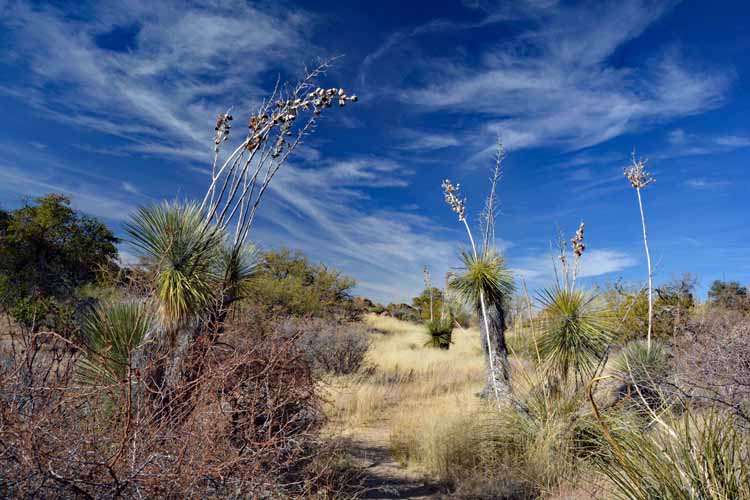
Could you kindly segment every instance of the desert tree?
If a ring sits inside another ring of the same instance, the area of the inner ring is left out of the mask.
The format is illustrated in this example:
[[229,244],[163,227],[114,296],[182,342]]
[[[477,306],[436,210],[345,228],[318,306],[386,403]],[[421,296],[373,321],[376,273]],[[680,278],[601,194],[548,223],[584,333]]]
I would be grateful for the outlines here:
[[480,333],[487,365],[487,384],[481,393],[482,397],[486,398],[493,394],[498,403],[508,399],[511,394],[510,375],[507,346],[505,336],[507,303],[514,290],[512,273],[507,269],[504,258],[495,250],[495,224],[497,200],[496,189],[502,175],[502,164],[505,157],[505,151],[499,139],[494,165],[490,180],[490,191],[481,218],[481,229],[482,239],[478,244],[475,240],[466,216],[465,200],[459,196],[460,185],[445,179],[442,184],[444,198],[465,228],[470,242],[470,250],[461,253],[463,268],[462,272],[454,274],[449,278],[449,289],[453,290],[477,311],[480,321]]

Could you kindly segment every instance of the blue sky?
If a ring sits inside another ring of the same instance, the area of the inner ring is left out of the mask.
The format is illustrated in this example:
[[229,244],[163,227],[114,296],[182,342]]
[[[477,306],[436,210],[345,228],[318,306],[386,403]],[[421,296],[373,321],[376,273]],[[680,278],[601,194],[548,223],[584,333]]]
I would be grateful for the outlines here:
[[360,103],[324,116],[316,131],[274,181],[251,237],[265,248],[287,246],[344,271],[359,280],[357,292],[383,301],[407,300],[422,287],[422,266],[429,265],[436,282],[456,261],[466,236],[441,197],[440,180],[447,177],[462,184],[473,223],[483,204],[496,135],[500,133],[508,150],[496,233],[511,267],[534,288],[550,284],[551,272],[549,244],[558,227],[569,236],[584,219],[588,248],[583,264],[587,281],[601,283],[619,278],[640,283],[646,275],[636,198],[621,171],[634,147],[658,181],[644,192],[657,283],[673,279],[688,270],[698,278],[703,292],[714,278],[750,281],[747,166],[750,155],[750,58],[750,38],[746,31],[750,8],[746,2],[601,1],[580,3],[547,0],[436,2],[233,2],[174,3],[132,0],[113,2],[0,2],[0,205],[15,208],[23,197],[54,191],[70,194],[78,208],[103,219],[117,231],[136,206],[164,199],[200,198],[207,188],[215,116],[230,107],[239,119],[268,92],[277,78],[293,79],[316,58],[343,55],[322,82],[327,86],[341,86],[360,96]]

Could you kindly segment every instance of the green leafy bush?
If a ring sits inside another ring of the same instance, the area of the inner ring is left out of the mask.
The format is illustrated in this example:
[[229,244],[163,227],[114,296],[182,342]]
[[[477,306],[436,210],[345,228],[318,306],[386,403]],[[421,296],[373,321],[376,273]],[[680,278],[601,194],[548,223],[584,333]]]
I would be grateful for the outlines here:
[[311,264],[307,258],[300,253],[284,249],[280,251],[270,251],[263,254],[262,262],[255,276],[247,283],[244,292],[247,303],[258,306],[282,316],[310,316],[315,317],[356,316],[359,310],[351,296],[351,290],[355,284],[354,280],[321,264]]
[[69,335],[78,330],[77,321],[86,302],[76,294],[76,290],[84,286],[96,283],[102,269],[116,268],[117,250],[115,246],[118,240],[103,223],[73,210],[68,197],[56,194],[50,194],[26,203],[19,209],[7,212],[0,210],[0,308],[8,312],[22,326],[35,329],[43,328],[50,329]]

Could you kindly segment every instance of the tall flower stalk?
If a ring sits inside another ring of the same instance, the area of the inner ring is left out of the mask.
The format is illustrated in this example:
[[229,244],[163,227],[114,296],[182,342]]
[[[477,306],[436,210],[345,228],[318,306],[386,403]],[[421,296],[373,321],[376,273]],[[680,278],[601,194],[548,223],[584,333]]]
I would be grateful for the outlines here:
[[[496,195],[495,191],[502,172],[502,162],[505,156],[502,144],[498,143],[498,152],[491,180],[491,188],[483,214],[484,224],[481,248],[477,245],[466,217],[465,202],[459,195],[460,184],[454,184],[449,180],[444,180],[442,186],[445,201],[457,215],[459,220],[465,227],[471,247],[471,254],[463,252],[462,257],[466,268],[466,272],[451,279],[450,286],[478,309],[484,329],[489,371],[488,380],[498,405],[510,393],[509,372],[504,334],[505,325],[504,308],[506,299],[513,291],[512,275],[505,267],[504,261],[494,250],[494,228]],[[491,331],[496,332],[496,344],[494,352]],[[494,317],[490,321],[490,308]]]
[[636,158],[635,153],[631,154],[631,165],[623,169],[625,175],[633,188],[636,190],[639,207],[642,226],[644,247],[647,261],[648,273],[648,319],[647,342],[647,351],[651,350],[651,342],[653,318],[653,275],[647,233],[644,208],[642,199],[641,190],[656,180],[645,169],[646,160]]

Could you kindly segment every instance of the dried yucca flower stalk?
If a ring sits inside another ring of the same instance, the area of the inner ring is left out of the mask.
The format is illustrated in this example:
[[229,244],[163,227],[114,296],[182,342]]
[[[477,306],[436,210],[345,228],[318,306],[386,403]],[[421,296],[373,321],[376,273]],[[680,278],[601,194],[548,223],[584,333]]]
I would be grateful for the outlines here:
[[631,165],[623,169],[624,173],[631,185],[636,190],[639,206],[642,226],[644,246],[647,260],[648,276],[648,319],[647,342],[647,350],[650,353],[653,318],[653,275],[649,248],[648,243],[644,210],[641,193],[641,189],[656,181],[645,169],[647,161],[641,158],[637,158],[634,151],[631,155]]
[[214,142],[214,158],[212,166],[211,181],[200,208],[205,211],[206,219],[222,230],[228,227],[231,223],[235,223],[234,246],[242,245],[246,240],[260,201],[271,180],[307,133],[311,132],[316,120],[324,110],[336,104],[340,107],[359,100],[356,95],[350,95],[342,88],[323,88],[316,85],[314,80],[330,68],[330,61],[322,63],[312,71],[306,71],[305,77],[292,88],[280,88],[278,84],[271,95],[249,119],[245,139],[220,163],[221,145],[229,139],[233,118],[228,112],[219,116],[216,123]]

